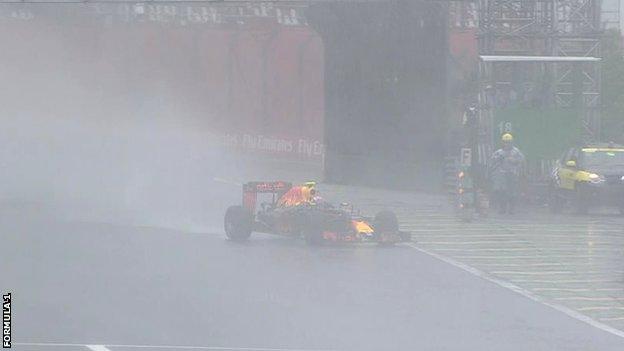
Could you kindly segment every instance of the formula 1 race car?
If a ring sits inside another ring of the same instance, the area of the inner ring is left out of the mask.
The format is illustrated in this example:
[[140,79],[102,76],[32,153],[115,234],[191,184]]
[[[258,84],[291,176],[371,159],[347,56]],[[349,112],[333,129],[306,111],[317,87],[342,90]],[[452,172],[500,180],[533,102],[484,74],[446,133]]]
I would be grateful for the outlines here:
[[[364,217],[354,211],[352,206],[342,203],[338,208],[329,203],[311,198],[304,201],[287,203],[283,200],[298,189],[288,182],[280,181],[273,182],[249,182],[243,185],[243,206],[232,206],[227,209],[224,220],[225,234],[231,241],[246,241],[254,231],[279,235],[304,238],[308,244],[317,245],[324,243],[353,242],[374,242],[382,244],[390,244],[412,240],[409,232],[400,231],[397,218],[393,212],[387,211],[380,212],[373,218]],[[270,194],[270,201],[260,203],[260,209],[256,211],[258,194]]]

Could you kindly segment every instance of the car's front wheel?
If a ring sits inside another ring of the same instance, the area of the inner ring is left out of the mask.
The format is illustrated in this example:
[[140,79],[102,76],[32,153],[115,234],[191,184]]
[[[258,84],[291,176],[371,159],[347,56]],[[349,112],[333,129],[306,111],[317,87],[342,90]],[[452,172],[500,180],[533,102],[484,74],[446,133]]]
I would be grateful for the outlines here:
[[248,210],[241,206],[232,206],[227,209],[224,219],[224,227],[227,238],[233,241],[243,241],[248,239],[251,234],[253,226],[253,215]]
[[373,227],[376,232],[383,233],[394,233],[398,232],[399,228],[398,220],[396,214],[391,211],[382,211],[377,213],[374,219],[373,223]]
[[381,211],[375,215],[373,222],[373,228],[374,230],[380,245],[391,246],[395,243],[392,239],[387,242],[384,235],[400,235],[399,230],[399,226],[397,217],[395,213],[391,211]]
[[313,246],[317,246],[323,244],[324,240],[323,236],[324,224],[323,216],[318,213],[313,212],[307,214],[302,230],[302,235],[307,244]]

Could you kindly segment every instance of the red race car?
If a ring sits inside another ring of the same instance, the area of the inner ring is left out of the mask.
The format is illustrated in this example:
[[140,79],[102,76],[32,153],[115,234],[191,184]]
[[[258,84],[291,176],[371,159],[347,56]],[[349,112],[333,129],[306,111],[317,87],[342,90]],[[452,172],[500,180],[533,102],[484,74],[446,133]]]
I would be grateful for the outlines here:
[[[293,187],[291,183],[282,181],[272,182],[249,182],[243,185],[243,198],[242,205],[232,206],[227,209],[224,220],[225,233],[230,240],[237,241],[247,240],[253,231],[280,235],[304,238],[307,243],[314,245],[325,243],[352,242],[372,242],[387,244],[410,241],[412,235],[408,232],[400,231],[396,215],[390,211],[381,211],[373,218],[364,217],[354,211],[352,206],[344,203],[338,206],[327,203],[317,196],[314,183],[310,182]],[[258,204],[258,194],[264,194],[268,201]]]

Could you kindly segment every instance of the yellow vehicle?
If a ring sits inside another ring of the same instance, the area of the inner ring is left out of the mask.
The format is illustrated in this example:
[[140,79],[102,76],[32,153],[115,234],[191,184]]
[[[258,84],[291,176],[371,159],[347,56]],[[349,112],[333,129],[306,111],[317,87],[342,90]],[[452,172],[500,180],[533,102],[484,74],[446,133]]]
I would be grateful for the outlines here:
[[597,144],[571,148],[558,160],[552,173],[549,189],[549,206],[552,212],[560,212],[567,203],[571,203],[578,213],[586,213],[591,206],[602,205],[618,206],[621,214],[624,214],[624,146],[611,143],[609,144]]

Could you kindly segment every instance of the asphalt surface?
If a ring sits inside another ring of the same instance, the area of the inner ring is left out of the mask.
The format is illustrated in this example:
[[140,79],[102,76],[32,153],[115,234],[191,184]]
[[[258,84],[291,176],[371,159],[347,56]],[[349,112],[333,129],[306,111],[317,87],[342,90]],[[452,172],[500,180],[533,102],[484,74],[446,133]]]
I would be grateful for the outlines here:
[[[532,292],[582,313],[594,319],[624,331],[624,221],[618,217],[598,216],[594,218],[581,218],[570,216],[563,216],[555,220],[547,217],[515,220],[496,218],[465,225],[453,224],[441,218],[439,222],[429,221],[425,224],[416,220],[409,223],[416,231],[420,247],[460,261],[527,289]],[[461,235],[455,235],[461,227]]]
[[352,201],[366,203],[370,213],[389,207],[399,214],[404,228],[412,232],[418,248],[434,255],[438,255],[474,269],[494,280],[501,280],[515,289],[523,289],[527,293],[549,304],[554,304],[570,310],[580,318],[586,317],[620,331],[624,330],[624,219],[615,208],[593,208],[590,215],[580,216],[569,213],[552,216],[546,208],[532,207],[521,208],[515,215],[492,215],[484,217],[477,217],[471,222],[459,221],[442,199],[434,197],[412,196],[395,192],[390,196],[376,192],[375,198],[393,198],[393,202],[382,203],[361,198],[361,193],[350,187],[339,190],[342,197],[351,197]]
[[[434,195],[397,193],[363,188],[321,186],[322,193],[330,200],[360,201],[366,211],[390,207],[399,213],[403,226],[415,232],[416,243],[388,248],[374,246],[310,247],[299,241],[255,233],[249,242],[241,244],[225,241],[221,230],[166,229],[153,226],[61,218],[43,207],[13,203],[5,204],[0,215],[1,256],[0,261],[0,291],[13,293],[13,341],[17,350],[75,349],[80,350],[187,349],[256,350],[267,349],[398,350],[421,349],[452,350],[624,350],[624,338],[546,305],[554,302],[618,329],[621,311],[612,308],[622,295],[621,260],[622,220],[608,216],[563,220],[524,212],[513,218],[491,218],[468,223],[457,222],[446,210],[442,200]],[[233,193],[232,198],[238,198],[237,180],[214,180],[219,193]],[[537,301],[488,279],[489,276],[523,288],[544,300]],[[457,261],[484,273],[484,277],[452,263]],[[539,263],[559,263],[556,269]],[[593,249],[586,247],[587,239],[594,243]],[[218,203],[224,209],[230,199]],[[606,296],[613,300],[590,300]],[[571,277],[556,272],[570,271]],[[608,309],[582,309],[604,306]],[[456,261],[441,261],[446,257]]]

